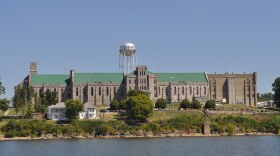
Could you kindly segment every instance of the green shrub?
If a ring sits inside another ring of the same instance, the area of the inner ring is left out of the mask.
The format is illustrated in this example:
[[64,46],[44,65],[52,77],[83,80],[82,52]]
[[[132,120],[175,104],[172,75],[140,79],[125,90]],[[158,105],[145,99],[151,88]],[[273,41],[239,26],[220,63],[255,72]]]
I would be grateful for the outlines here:
[[110,109],[113,110],[118,110],[119,108],[119,102],[116,100],[112,100],[112,102],[110,104]]
[[126,105],[127,100],[125,99],[126,100],[121,100],[120,104],[119,105],[120,109],[125,110],[126,110],[127,106]]
[[96,134],[97,136],[102,135],[100,136],[105,136],[109,134],[110,135],[115,135],[116,133],[116,132],[112,127],[112,126],[105,124],[101,124],[103,125],[98,126],[96,130]]
[[191,105],[188,99],[185,99],[181,101],[180,104],[180,108],[184,108],[184,109],[192,107],[191,106]]
[[62,134],[66,136],[71,136],[71,137],[75,135],[76,130],[74,126],[72,125],[66,125],[68,126],[63,126],[61,130]]
[[215,106],[215,101],[213,100],[208,100],[205,104],[205,108],[210,108],[214,109],[216,105]]
[[162,99],[158,99],[155,104],[155,108],[159,108],[164,109],[167,107],[167,101],[166,100],[161,98]]
[[234,123],[228,123],[230,124],[226,125],[225,131],[229,134],[227,135],[231,135],[235,133],[236,133],[236,125],[232,124]]
[[81,128],[84,132],[91,134],[96,131],[97,127],[98,127],[106,122],[102,121],[77,121],[77,126]]
[[187,116],[183,115],[184,116],[179,116],[168,120],[167,122],[173,130],[174,129],[180,130],[184,131],[189,132],[192,130],[196,130],[201,128],[201,124],[203,121],[202,117],[200,117],[196,115]]
[[216,123],[212,123],[210,126],[211,133],[220,133],[218,134],[224,133],[224,129],[223,126],[219,125],[221,124]]
[[4,137],[7,138],[14,138],[16,136],[16,132],[14,131],[8,131],[10,132],[5,132]]
[[199,101],[197,100],[193,100],[192,103],[192,107],[193,109],[197,109],[201,108],[201,105]]
[[152,133],[157,134],[161,131],[161,127],[159,123],[155,122],[151,123],[150,123],[142,125],[142,127],[141,127],[144,131],[149,132],[154,132]]

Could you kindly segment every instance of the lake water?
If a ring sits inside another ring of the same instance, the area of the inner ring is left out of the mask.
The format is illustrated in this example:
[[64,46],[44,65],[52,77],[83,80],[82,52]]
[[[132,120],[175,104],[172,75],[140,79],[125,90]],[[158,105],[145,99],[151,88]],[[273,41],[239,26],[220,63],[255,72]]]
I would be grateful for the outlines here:
[[233,136],[229,137],[193,137],[171,138],[161,138],[127,139],[90,139],[68,140],[37,140],[15,141],[0,141],[0,156],[18,156],[22,155],[31,156],[35,155],[42,156],[53,156],[57,155],[68,156],[86,156],[95,155],[130,156],[130,155],[137,156],[150,156],[154,155],[159,156],[183,156],[190,155],[194,156],[197,155],[218,156],[222,155],[239,156],[280,156],[280,136]]

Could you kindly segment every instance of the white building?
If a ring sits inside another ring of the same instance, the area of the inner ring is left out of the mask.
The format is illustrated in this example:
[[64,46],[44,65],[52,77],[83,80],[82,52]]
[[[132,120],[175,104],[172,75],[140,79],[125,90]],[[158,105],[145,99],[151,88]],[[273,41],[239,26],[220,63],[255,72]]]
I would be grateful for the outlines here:
[[62,102],[57,103],[59,104],[49,106],[48,108],[47,115],[48,119],[53,120],[65,120],[68,118],[65,118],[65,104]]
[[[67,118],[65,116],[65,103],[63,102],[59,102],[58,104],[49,106],[48,108],[47,115],[48,119],[53,120],[67,120]],[[88,103],[85,103],[84,107],[84,111],[79,113],[79,119],[95,119],[96,117],[96,108]]]
[[91,105],[87,102],[87,103],[84,104],[84,111],[79,113],[79,119],[95,119],[96,117],[96,109],[95,107]]

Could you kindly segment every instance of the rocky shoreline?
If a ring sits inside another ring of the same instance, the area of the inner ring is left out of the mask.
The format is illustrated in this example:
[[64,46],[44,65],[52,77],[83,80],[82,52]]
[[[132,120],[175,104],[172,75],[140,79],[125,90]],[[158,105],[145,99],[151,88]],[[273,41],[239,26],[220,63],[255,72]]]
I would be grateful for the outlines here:
[[92,135],[84,136],[80,135],[74,136],[54,136],[50,134],[44,136],[38,137],[19,137],[9,138],[5,138],[2,136],[0,136],[0,141],[11,140],[57,140],[80,139],[104,139],[123,138],[157,138],[176,137],[210,137],[229,136],[277,136],[276,134],[270,133],[240,133],[232,134],[230,135],[226,133],[222,134],[211,134],[193,133],[189,134],[185,133],[176,133],[160,134],[146,133],[148,134],[140,135],[115,135],[95,136],[90,136]]

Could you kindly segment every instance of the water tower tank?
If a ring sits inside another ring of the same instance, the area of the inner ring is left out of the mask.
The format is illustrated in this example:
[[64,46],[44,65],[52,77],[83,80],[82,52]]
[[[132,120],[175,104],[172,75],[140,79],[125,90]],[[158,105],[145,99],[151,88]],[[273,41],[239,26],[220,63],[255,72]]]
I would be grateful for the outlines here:
[[129,74],[132,70],[133,71],[136,66],[136,48],[134,44],[129,42],[121,44],[119,51],[119,67],[121,71],[125,74]]

